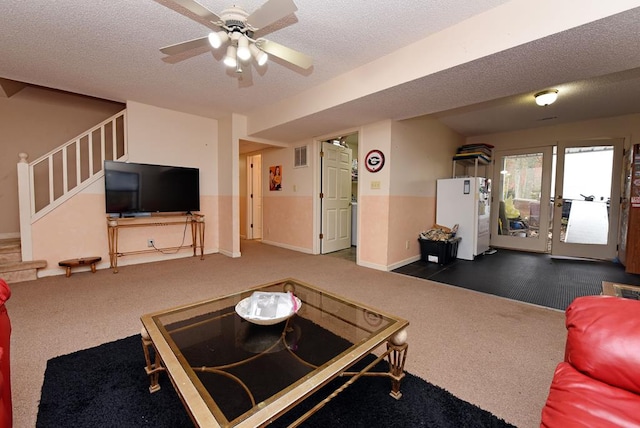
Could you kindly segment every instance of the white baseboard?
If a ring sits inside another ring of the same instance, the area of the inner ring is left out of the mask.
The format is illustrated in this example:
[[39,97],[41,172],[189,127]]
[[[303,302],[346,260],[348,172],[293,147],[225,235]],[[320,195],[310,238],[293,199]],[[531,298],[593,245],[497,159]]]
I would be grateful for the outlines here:
[[264,238],[261,242],[265,244],[266,244],[283,248],[308,254],[313,254],[312,250],[311,249],[299,247],[272,241],[264,240]]
[[[123,258],[118,258],[118,268],[140,264],[156,262],[184,258],[194,257],[192,253],[182,252],[183,253],[167,254],[163,254],[159,256],[155,253],[151,253],[146,256],[139,257],[135,259],[125,257]],[[56,266],[49,266],[43,269],[38,269],[37,274],[38,278],[60,275],[66,274],[66,269],[58,266],[56,262]],[[102,260],[96,264],[96,270],[111,269],[108,254],[106,257],[102,257]],[[81,266],[72,269],[72,274],[76,272],[84,272],[92,270],[88,267]],[[205,249],[204,253],[206,261],[206,255],[213,254],[217,254],[219,251],[211,249]],[[195,256],[199,258],[199,254]]]
[[358,264],[360,266],[369,268],[382,271],[387,271],[387,267],[383,265],[376,264],[364,261],[358,261],[357,265]]
[[0,233],[0,239],[9,239],[20,238],[20,233],[18,232],[10,232],[8,233]]
[[241,257],[241,252],[232,252],[224,250],[219,250],[219,253],[228,257],[235,258]]
[[382,271],[386,271],[389,272],[393,270],[403,266],[414,262],[420,260],[420,255],[416,255],[402,261],[395,263],[391,265],[381,265],[364,261],[359,260],[357,264],[361,266]]
[[391,271],[414,262],[420,260],[421,256],[420,255],[416,255],[409,258],[399,262],[393,264],[388,267],[388,270]]

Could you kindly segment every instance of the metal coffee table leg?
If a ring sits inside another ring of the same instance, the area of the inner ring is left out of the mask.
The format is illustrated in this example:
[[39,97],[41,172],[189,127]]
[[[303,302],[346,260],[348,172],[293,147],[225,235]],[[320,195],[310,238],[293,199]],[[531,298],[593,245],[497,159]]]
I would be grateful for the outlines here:
[[146,363],[145,370],[150,380],[149,392],[153,393],[160,390],[159,379],[160,373],[164,371],[165,369],[162,364],[159,354],[154,350],[155,360],[152,364],[150,351],[153,346],[153,344],[144,326],[141,331],[142,345]]
[[407,355],[408,343],[406,343],[407,335],[406,329],[404,329],[395,334],[387,343],[388,354],[387,358],[389,365],[389,375],[392,381],[392,390],[389,394],[396,399],[400,399],[402,395],[400,391],[400,384],[402,379],[405,375],[404,370]]

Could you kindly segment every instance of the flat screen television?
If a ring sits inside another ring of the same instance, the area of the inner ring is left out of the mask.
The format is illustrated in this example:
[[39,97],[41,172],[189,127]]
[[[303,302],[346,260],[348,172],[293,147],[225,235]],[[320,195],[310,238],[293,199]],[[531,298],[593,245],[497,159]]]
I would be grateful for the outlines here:
[[104,161],[104,168],[106,213],[124,216],[132,216],[149,213],[175,213],[182,212],[186,213],[199,211],[200,207],[199,176],[199,168],[194,168],[111,161]]

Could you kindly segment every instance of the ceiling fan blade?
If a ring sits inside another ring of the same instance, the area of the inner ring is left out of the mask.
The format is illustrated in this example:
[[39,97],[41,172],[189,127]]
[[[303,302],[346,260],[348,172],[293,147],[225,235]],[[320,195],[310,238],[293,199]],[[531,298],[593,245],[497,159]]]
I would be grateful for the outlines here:
[[171,0],[172,2],[177,4],[206,20],[214,23],[220,21],[220,17],[205,7],[193,0]]
[[178,54],[194,49],[209,45],[208,36],[203,37],[195,39],[164,47],[159,50],[166,55],[174,55]]
[[257,42],[258,47],[270,55],[280,58],[292,64],[304,69],[310,68],[313,64],[313,60],[311,57],[275,42],[263,39],[259,39]]
[[294,0],[269,0],[247,17],[247,23],[252,26],[256,30],[267,26],[297,11],[297,7],[293,1]]

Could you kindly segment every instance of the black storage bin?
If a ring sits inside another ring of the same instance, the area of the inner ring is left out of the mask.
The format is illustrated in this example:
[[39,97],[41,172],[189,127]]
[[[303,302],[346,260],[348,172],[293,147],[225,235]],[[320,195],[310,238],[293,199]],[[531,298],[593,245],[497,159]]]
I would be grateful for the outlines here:
[[436,241],[419,238],[421,253],[421,257],[424,261],[437,263],[443,265],[449,263],[457,258],[458,245],[461,238],[459,237],[455,237],[445,241]]

